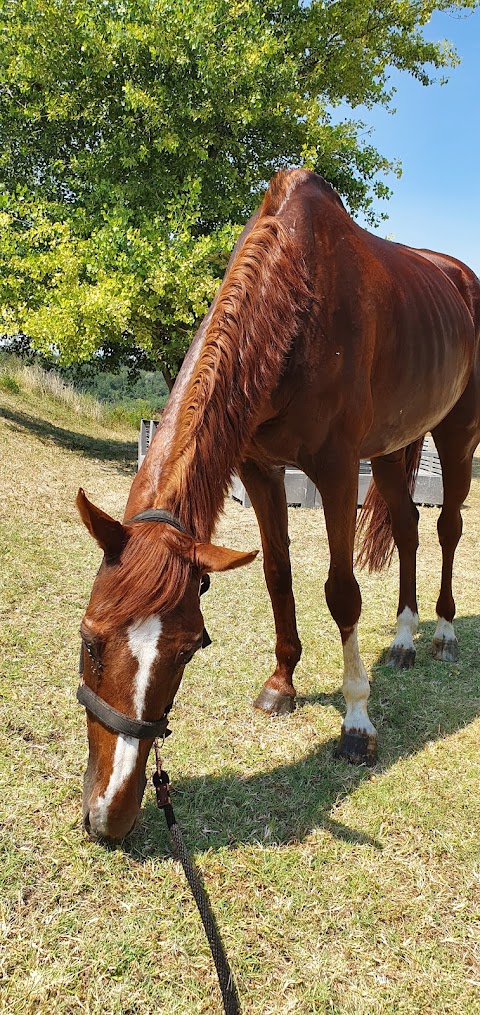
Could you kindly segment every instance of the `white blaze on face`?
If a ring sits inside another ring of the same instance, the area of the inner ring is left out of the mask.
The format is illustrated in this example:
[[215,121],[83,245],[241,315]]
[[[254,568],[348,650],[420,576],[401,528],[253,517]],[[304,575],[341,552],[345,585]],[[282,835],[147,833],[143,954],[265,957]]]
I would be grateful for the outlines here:
[[[133,691],[133,718],[142,720],[147,690],[151,675],[152,667],[158,653],[158,644],[162,629],[162,625],[158,616],[155,615],[144,620],[134,622],[129,628],[127,634],[130,651],[139,664],[132,683]],[[96,830],[102,834],[107,834],[108,810],[115,796],[135,769],[140,744],[137,739],[120,734],[117,738],[110,778],[105,792],[98,797],[93,809],[93,814]]]
[[370,720],[367,710],[367,703],[370,693],[370,687],[368,677],[359,653],[357,637],[357,625],[343,646],[344,668],[344,674],[342,690],[346,703],[346,713],[343,725],[346,731],[355,730],[372,735],[376,735],[376,730]]
[[392,648],[396,647],[404,649],[410,649],[415,650],[413,635],[417,632],[419,619],[417,613],[413,613],[410,608],[406,607],[397,617],[397,633],[392,644]]
[[134,681],[134,692],[133,705],[136,719],[142,719],[146,695],[150,679],[151,670],[157,654],[158,644],[162,629],[162,625],[158,616],[154,615],[144,620],[133,623],[127,631],[129,648],[132,654],[138,661],[138,669]]

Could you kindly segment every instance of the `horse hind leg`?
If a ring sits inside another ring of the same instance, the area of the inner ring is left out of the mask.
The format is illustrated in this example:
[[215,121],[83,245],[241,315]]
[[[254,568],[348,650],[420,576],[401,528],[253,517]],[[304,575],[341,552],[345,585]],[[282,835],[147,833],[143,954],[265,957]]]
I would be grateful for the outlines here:
[[418,523],[419,513],[409,492],[405,464],[405,449],[390,455],[372,460],[372,470],[377,490],[386,503],[389,511],[393,539],[398,549],[400,576],[396,634],[387,654],[387,663],[395,669],[405,669],[413,667],[417,655],[413,639],[418,627],[418,610],[416,594],[416,555],[418,547]]
[[456,611],[452,588],[452,575],[455,552],[461,536],[463,527],[461,511],[461,507],[469,492],[471,481],[473,452],[478,439],[472,440],[472,433],[449,427],[448,417],[432,432],[441,462],[444,492],[443,504],[437,523],[438,536],[442,552],[442,570],[440,591],[436,606],[437,622],[432,645],[432,651],[435,659],[446,662],[457,662],[459,657],[459,645],[455,634],[453,622]]
[[254,702],[254,707],[270,715],[281,715],[291,713],[295,708],[296,691],[292,680],[294,670],[301,656],[301,646],[297,629],[289,550],[288,517],[283,468],[260,468],[250,459],[240,465],[239,472],[255,511],[260,530],[263,552],[264,575],[271,600],[276,630],[276,667],[272,675],[267,680]]

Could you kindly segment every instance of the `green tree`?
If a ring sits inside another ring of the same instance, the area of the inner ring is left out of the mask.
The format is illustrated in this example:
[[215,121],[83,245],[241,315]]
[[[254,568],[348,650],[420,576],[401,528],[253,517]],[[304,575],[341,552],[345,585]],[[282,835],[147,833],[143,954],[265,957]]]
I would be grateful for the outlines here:
[[46,356],[54,351],[64,364],[90,360],[101,349],[120,361],[137,349],[144,365],[157,361],[167,376],[175,373],[196,325],[210,303],[240,227],[257,204],[267,181],[278,168],[301,164],[319,170],[342,193],[352,211],[363,210],[373,222],[372,197],[390,194],[380,175],[399,168],[387,161],[368,140],[364,124],[352,118],[334,123],[331,111],[342,102],[355,105],[390,104],[389,69],[396,66],[428,84],[437,70],[453,65],[457,58],[450,44],[426,41],[421,30],[435,10],[457,11],[475,7],[479,0],[347,0],[247,0],[0,0],[0,329],[7,334],[23,331]]

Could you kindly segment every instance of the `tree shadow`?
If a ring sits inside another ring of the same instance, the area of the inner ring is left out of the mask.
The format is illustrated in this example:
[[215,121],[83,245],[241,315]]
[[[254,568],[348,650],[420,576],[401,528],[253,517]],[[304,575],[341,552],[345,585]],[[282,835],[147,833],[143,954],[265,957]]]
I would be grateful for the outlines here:
[[[234,848],[241,843],[280,846],[303,840],[315,829],[324,827],[336,838],[381,849],[380,843],[369,835],[342,825],[330,816],[331,809],[371,776],[387,771],[400,758],[416,754],[429,742],[451,735],[472,721],[480,712],[480,693],[476,676],[477,647],[480,632],[480,617],[458,617],[456,627],[462,655],[458,664],[436,662],[431,655],[431,642],[435,624],[428,622],[420,624],[416,666],[410,670],[396,671],[385,665],[383,651],[372,667],[373,684],[369,712],[379,732],[379,760],[374,769],[356,768],[335,757],[336,741],[326,742],[294,763],[247,777],[236,771],[226,771],[219,775],[175,780],[173,801],[180,825],[185,831],[190,850]],[[139,828],[124,845],[124,851],[140,862],[152,856],[168,856],[166,829],[151,798],[146,802]],[[344,716],[343,696],[339,690],[331,694],[320,694],[299,698],[298,707],[310,704],[335,708]],[[283,720],[288,737],[288,717]]]
[[81,454],[87,457],[113,463],[119,471],[133,477],[136,469],[137,448],[134,442],[93,437],[81,432],[69,430],[23,412],[15,411],[2,407],[0,414],[13,425],[10,427],[20,433],[28,432],[36,436],[43,444],[54,443],[58,446]]

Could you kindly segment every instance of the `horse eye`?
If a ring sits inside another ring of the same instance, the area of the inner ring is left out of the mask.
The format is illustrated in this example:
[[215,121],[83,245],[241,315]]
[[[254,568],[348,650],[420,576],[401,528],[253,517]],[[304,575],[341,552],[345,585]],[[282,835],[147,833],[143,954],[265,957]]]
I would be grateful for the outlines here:
[[86,651],[93,664],[94,668],[99,669],[101,666],[101,646],[98,641],[82,638],[83,644]]
[[178,653],[177,660],[181,665],[185,665],[190,662],[197,650],[199,646],[195,645]]
[[178,662],[182,665],[186,665],[193,658],[194,652],[193,650],[187,650],[185,651],[181,651],[178,656]]

